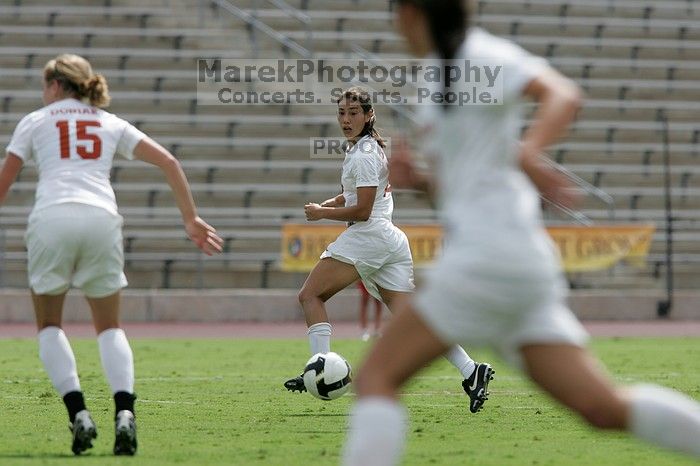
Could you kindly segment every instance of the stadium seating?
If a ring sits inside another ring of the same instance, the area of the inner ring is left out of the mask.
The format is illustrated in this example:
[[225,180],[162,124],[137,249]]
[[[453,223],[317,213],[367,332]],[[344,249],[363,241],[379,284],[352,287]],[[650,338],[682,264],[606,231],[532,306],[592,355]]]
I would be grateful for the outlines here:
[[[5,146],[18,119],[39,106],[42,65],[49,59],[67,50],[86,56],[109,81],[114,104],[109,109],[135,124],[177,155],[190,179],[203,216],[218,227],[227,247],[224,256],[206,259],[187,242],[162,174],[135,161],[116,160],[112,175],[125,223],[124,233],[128,275],[134,287],[298,287],[305,276],[279,271],[280,225],[286,221],[304,221],[302,203],[336,195],[339,189],[339,161],[310,159],[310,138],[337,136],[334,108],[328,106],[198,105],[194,73],[197,58],[238,58],[296,56],[288,41],[300,44],[317,57],[354,58],[357,45],[381,59],[406,56],[406,48],[391,26],[391,3],[366,0],[288,0],[294,11],[276,8],[271,2],[247,0],[233,2],[244,15],[235,15],[213,2],[182,0],[140,2],[129,0],[99,2],[56,0],[15,0],[11,6],[0,6],[0,144]],[[700,100],[700,8],[691,1],[602,0],[480,0],[476,23],[496,33],[511,37],[526,48],[548,58],[554,66],[580,83],[588,100],[567,140],[552,148],[549,155],[589,183],[613,196],[612,207],[589,195],[581,211],[593,221],[646,221],[659,226],[647,267],[639,271],[621,269],[603,278],[575,277],[576,286],[657,286],[663,270],[664,222],[663,117],[669,120],[672,198],[674,202],[679,286],[688,286],[700,269],[700,174],[697,168]],[[22,238],[36,177],[34,167],[25,167],[0,212],[3,285],[24,286],[24,254]],[[396,192],[396,220],[404,223],[436,221],[426,200],[412,192]],[[390,108],[378,108],[379,126],[391,136],[399,124]],[[241,18],[256,18],[274,31],[275,38]],[[572,221],[558,214],[552,221]]]

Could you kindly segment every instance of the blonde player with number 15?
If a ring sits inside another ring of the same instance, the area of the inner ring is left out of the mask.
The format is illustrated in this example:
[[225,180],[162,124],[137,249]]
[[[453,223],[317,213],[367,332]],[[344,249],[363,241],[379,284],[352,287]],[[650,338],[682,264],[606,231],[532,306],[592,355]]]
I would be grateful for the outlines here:
[[60,55],[46,64],[43,75],[43,95],[44,107],[25,116],[19,123],[11,139],[0,175],[0,203],[4,200],[11,185],[25,162],[34,158],[39,176],[34,206],[29,217],[26,235],[29,282],[37,320],[40,358],[56,390],[62,397],[68,412],[72,434],[72,451],[76,455],[91,447],[96,434],[96,427],[86,407],[78,376],[74,354],[61,326],[64,298],[71,285],[83,290],[91,309],[103,368],[114,395],[115,409],[115,435],[114,454],[133,455],[137,448],[134,408],[134,368],[132,351],[119,322],[120,289],[128,285],[123,271],[122,218],[119,214],[109,177],[114,155],[120,155],[129,159],[136,158],[159,167],[163,172],[174,194],[188,237],[206,254],[221,252],[221,241],[214,229],[199,217],[185,176],[177,160],[165,149],[127,122],[101,109],[110,103],[106,78],[93,72],[89,62],[77,55]]

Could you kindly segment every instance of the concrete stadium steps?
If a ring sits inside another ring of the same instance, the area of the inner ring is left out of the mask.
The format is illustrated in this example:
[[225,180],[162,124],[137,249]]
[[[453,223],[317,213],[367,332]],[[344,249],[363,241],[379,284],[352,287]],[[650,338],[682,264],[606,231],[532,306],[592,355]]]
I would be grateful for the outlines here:
[[[315,165],[310,158],[309,138],[336,135],[335,109],[312,106],[197,106],[192,72],[200,56],[251,57],[255,53],[243,21],[210,7],[202,9],[205,27],[198,32],[200,11],[193,0],[170,2],[174,9],[157,6],[145,7],[132,0],[112,1],[113,10],[87,2],[21,0],[16,12],[0,6],[0,108],[9,115],[0,115],[0,143],[5,144],[19,116],[41,106],[39,91],[42,64],[58,53],[62,45],[90,58],[95,68],[107,76],[115,100],[110,110],[132,121],[178,156],[192,182],[202,216],[223,231],[255,230],[273,236],[284,220],[303,221],[303,202],[328,198],[339,190],[339,170]],[[685,1],[609,0],[574,1],[565,0],[491,0],[478,2],[483,14],[479,20],[492,32],[509,35],[528,49],[549,57],[555,66],[580,82],[589,97],[569,138],[549,152],[583,178],[613,193],[618,221],[640,219],[663,225],[662,175],[659,169],[663,152],[658,120],[662,107],[670,121],[673,198],[683,235],[678,236],[680,283],[691,283],[692,274],[700,271],[700,261],[693,262],[700,248],[694,236],[700,232],[700,199],[697,174],[691,169],[697,162],[700,64],[699,7]],[[265,257],[277,254],[279,243],[269,238],[229,238],[230,251],[259,256],[230,256],[220,262],[204,261],[203,266],[187,252],[191,244],[183,238],[176,209],[160,172],[121,160],[112,174],[128,231],[153,229],[165,237],[159,241],[146,234],[130,239],[132,259],[126,268],[134,286],[235,286],[300,286],[305,274],[282,274]],[[405,50],[390,24],[387,2],[331,0],[293,0],[288,3],[310,14],[315,50],[325,56],[347,56],[351,41],[383,56],[405,56]],[[663,252],[663,237],[657,234],[648,267],[641,271],[620,270],[584,278],[579,286],[658,286],[659,255]],[[0,223],[19,229],[33,199],[28,183],[37,177],[30,169],[23,172],[4,209],[16,209],[16,221],[3,214]],[[406,192],[396,192],[396,221],[435,221],[425,199]],[[289,19],[258,1],[258,18],[304,45],[306,33],[299,21]],[[256,32],[260,56],[281,57],[280,44]],[[593,199],[586,199],[582,210],[597,221],[607,222],[605,206]],[[391,136],[396,122],[380,107],[380,126]],[[51,38],[53,47],[35,47],[31,37]],[[234,3],[251,12],[254,0],[243,0]],[[91,39],[87,24],[105,32]],[[21,33],[12,28],[22,25],[34,28]],[[180,257],[168,264],[168,252]],[[21,253],[21,240],[12,246]]]
[[[202,257],[201,261],[197,259],[187,260],[154,259],[142,258],[138,260],[130,260],[128,254],[125,264],[125,272],[131,288],[244,288],[260,288],[264,287],[285,288],[299,288],[308,274],[281,272],[277,263],[271,262],[267,266],[258,262],[242,262],[239,258],[223,259],[219,256],[213,259]],[[2,271],[3,285],[9,288],[27,288],[26,258],[18,258],[14,260],[4,262]],[[198,257],[198,253],[194,253],[194,257]]]
[[692,60],[678,60],[674,61],[660,60],[634,60],[590,59],[575,57],[567,57],[563,56],[551,58],[550,63],[564,74],[574,79],[618,79],[623,80],[632,79],[671,80],[667,84],[671,89],[675,80],[693,81],[700,78],[700,64]]
[[479,14],[511,14],[549,16],[555,17],[566,16],[573,17],[580,16],[609,17],[639,19],[649,18],[654,19],[700,19],[700,10],[694,3],[683,0],[666,0],[662,2],[656,2],[648,0],[591,0],[584,2],[579,2],[568,0],[529,0],[525,2],[518,0],[478,0],[477,5]]

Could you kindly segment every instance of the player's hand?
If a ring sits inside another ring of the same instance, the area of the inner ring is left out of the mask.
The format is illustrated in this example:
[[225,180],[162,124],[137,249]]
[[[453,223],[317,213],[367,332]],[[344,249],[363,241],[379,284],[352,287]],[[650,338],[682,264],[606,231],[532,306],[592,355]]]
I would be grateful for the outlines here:
[[406,189],[417,189],[417,183],[418,175],[411,157],[409,148],[405,140],[401,139],[393,150],[389,163],[389,181],[393,188]]
[[322,219],[322,213],[324,208],[320,205],[316,203],[309,203],[304,206],[305,213],[307,221],[316,221]]
[[208,255],[211,255],[222,252],[222,248],[223,240],[216,234],[216,230],[199,217],[195,217],[192,221],[186,223],[185,228],[189,238],[196,244],[198,248]]
[[544,163],[539,156],[529,156],[523,155],[521,158],[521,165],[523,170],[531,180],[538,190],[542,197],[554,203],[570,209],[575,209],[580,202],[580,195],[571,181],[561,172],[557,170],[552,166]]

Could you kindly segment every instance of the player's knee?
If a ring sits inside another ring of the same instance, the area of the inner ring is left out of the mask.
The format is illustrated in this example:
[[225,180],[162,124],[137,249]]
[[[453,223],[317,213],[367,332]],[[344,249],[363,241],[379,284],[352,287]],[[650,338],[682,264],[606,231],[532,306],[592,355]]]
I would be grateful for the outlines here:
[[302,287],[302,288],[297,295],[297,299],[302,306],[312,301],[319,300],[325,302],[328,298],[321,293],[316,290],[306,287]]
[[311,299],[313,298],[313,293],[310,293],[308,289],[306,287],[302,287],[302,289],[298,292],[297,297],[298,301],[302,306]]

